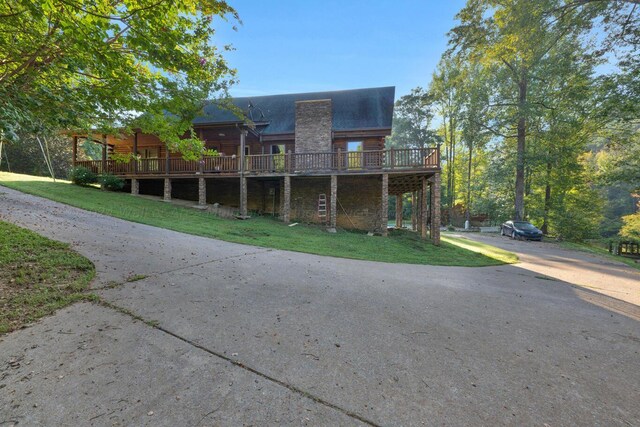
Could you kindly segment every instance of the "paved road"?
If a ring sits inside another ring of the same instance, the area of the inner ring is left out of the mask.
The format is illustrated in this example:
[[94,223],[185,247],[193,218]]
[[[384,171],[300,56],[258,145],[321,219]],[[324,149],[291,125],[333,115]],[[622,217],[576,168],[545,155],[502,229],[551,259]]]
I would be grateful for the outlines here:
[[[94,261],[99,272],[94,288],[112,307],[78,303],[29,328],[6,336],[0,343],[0,424],[49,425],[434,425],[640,425],[640,368],[640,308],[631,303],[640,291],[640,275],[625,267],[611,266],[586,284],[556,279],[551,268],[532,271],[533,258],[514,266],[459,268],[386,264],[323,257],[226,243],[122,221],[0,188],[0,218],[67,242]],[[615,292],[615,283],[622,277],[629,281],[618,290],[626,299],[612,298],[596,287]],[[127,276],[144,273],[145,279],[127,284]],[[573,269],[553,257],[554,270]],[[543,249],[538,259],[550,263]]]
[[[522,269],[572,284],[585,289],[589,289],[612,298],[610,308],[622,307],[626,304],[615,304],[617,300],[629,303],[635,306],[640,306],[640,271],[617,261],[583,252],[565,249],[554,243],[545,241],[541,242],[513,240],[507,237],[503,237],[496,233],[453,233],[453,235],[490,244],[515,253],[519,256],[520,262],[517,266]],[[632,313],[639,314],[633,308]]]

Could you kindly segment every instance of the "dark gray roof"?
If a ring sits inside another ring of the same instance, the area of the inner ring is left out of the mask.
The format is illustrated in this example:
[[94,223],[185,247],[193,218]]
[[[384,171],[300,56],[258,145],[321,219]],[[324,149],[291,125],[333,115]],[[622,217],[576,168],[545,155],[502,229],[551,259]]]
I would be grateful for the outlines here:
[[[294,133],[295,125],[295,101],[331,99],[333,112],[333,131],[339,131],[361,129],[391,129],[395,92],[395,87],[372,88],[336,91],[233,98],[229,100],[248,118],[257,124],[264,122],[268,123],[262,132],[266,135]],[[217,124],[244,121],[232,112],[226,109],[221,108],[218,103],[211,102],[204,107],[204,115],[193,120],[194,125]]]

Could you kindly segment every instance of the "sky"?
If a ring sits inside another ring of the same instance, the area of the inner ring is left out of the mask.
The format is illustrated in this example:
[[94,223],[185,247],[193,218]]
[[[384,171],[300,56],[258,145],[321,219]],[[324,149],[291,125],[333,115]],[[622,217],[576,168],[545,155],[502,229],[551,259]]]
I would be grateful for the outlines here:
[[[230,89],[231,96],[250,96],[349,89],[385,86],[396,86],[396,100],[418,86],[426,87],[447,44],[446,34],[455,24],[455,14],[464,6],[465,0],[395,0],[341,0],[277,0],[228,0],[229,4],[237,10],[243,23],[217,21],[215,42],[219,47],[230,43],[235,50],[224,54],[230,66],[236,69],[239,82]],[[235,23],[237,31],[231,29]]]

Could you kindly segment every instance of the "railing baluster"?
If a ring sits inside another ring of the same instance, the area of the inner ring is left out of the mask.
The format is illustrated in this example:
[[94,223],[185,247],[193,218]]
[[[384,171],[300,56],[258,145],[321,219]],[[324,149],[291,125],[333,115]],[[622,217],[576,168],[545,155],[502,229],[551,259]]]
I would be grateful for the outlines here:
[[[259,174],[264,173],[289,173],[311,171],[320,172],[334,170],[340,171],[349,170],[356,172],[365,169],[409,170],[434,169],[440,166],[439,152],[437,147],[422,148],[356,151],[343,151],[312,153],[292,153],[289,149],[287,153],[250,155],[246,159],[248,172]],[[165,173],[168,166],[170,173],[185,174],[200,172],[234,174],[238,173],[239,161],[236,156],[216,156],[212,157],[204,157],[202,161],[185,160],[181,158],[170,158],[168,163],[166,159],[148,158],[138,160],[136,171],[132,163],[119,163],[112,159],[105,161],[105,171],[116,175]],[[103,173],[102,160],[84,160],[76,162],[76,166],[86,167],[96,173]]]

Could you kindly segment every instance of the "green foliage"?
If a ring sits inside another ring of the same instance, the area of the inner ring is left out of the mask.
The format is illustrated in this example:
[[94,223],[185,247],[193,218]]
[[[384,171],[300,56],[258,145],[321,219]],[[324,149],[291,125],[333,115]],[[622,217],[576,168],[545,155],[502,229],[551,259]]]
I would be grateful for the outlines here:
[[102,174],[98,179],[99,184],[100,182],[101,188],[110,191],[117,191],[121,190],[124,186],[125,182],[122,178],[115,176],[111,174]]
[[92,171],[87,168],[81,166],[77,166],[70,171],[69,177],[72,183],[82,186],[93,184],[98,182],[98,176]]
[[[429,89],[440,123],[439,133],[443,139],[443,217],[455,206],[462,206],[472,214],[488,214],[493,223],[520,215],[529,219],[549,232],[566,239],[583,239],[597,236],[599,232],[613,234],[623,224],[619,217],[630,211],[628,190],[640,188],[640,142],[638,138],[638,110],[640,89],[639,8],[631,2],[614,2],[546,0],[532,2],[524,0],[470,0],[457,16],[461,23],[449,32],[450,49],[442,58]],[[594,77],[598,66],[606,60],[618,66],[613,74]],[[595,40],[585,37],[595,26],[602,36]]]
[[[214,94],[225,96],[227,87],[234,82],[235,71],[228,67],[221,53],[230,47],[218,48],[212,44],[214,37],[213,18],[238,19],[236,12],[222,0],[185,0],[177,2],[167,2],[152,0],[81,0],[77,1],[53,0],[35,2],[31,0],[0,2],[0,62],[3,66],[0,82],[0,133],[3,139],[17,141],[19,133],[40,132],[44,129],[67,129],[92,130],[98,133],[113,133],[116,128],[144,127],[144,131],[157,134],[172,149],[184,149],[188,156],[202,151],[202,143],[195,138],[180,143],[177,139],[189,130],[191,118],[202,108],[204,100]],[[147,114],[136,124],[137,111]]]
[[611,185],[618,183],[628,183],[633,191],[640,191],[640,123],[634,123],[626,124],[615,123],[616,126],[611,129],[605,129],[603,136],[606,140],[606,145],[597,155],[598,177],[602,183]]
[[[12,172],[31,174],[35,175],[48,176],[49,174],[40,146],[35,138],[32,134],[22,134],[18,134],[19,142],[4,142],[2,149],[2,159],[0,162],[0,170],[9,170],[9,166]],[[53,169],[56,177],[68,177],[71,166],[72,148],[68,138],[62,135],[52,134],[47,136],[47,140]]]
[[115,161],[117,163],[122,163],[127,164],[133,159],[135,155],[132,153],[113,153],[110,155],[110,159]]
[[640,241],[640,202],[638,205],[638,212],[633,214],[622,217],[623,225],[621,229],[619,234],[621,238],[636,241]]
[[412,90],[410,94],[402,97],[396,102],[394,112],[394,120],[392,134],[386,141],[387,147],[402,148],[434,147],[440,143],[440,138],[432,128],[432,123],[435,113],[433,109],[433,96],[423,89],[419,87]]
[[550,220],[553,225],[550,229],[550,233],[561,239],[576,241],[580,241],[599,236],[599,228],[603,218],[602,213],[603,203],[596,191],[585,187],[579,187],[569,191],[562,196],[562,202],[557,204],[557,208],[551,211],[550,216]]

